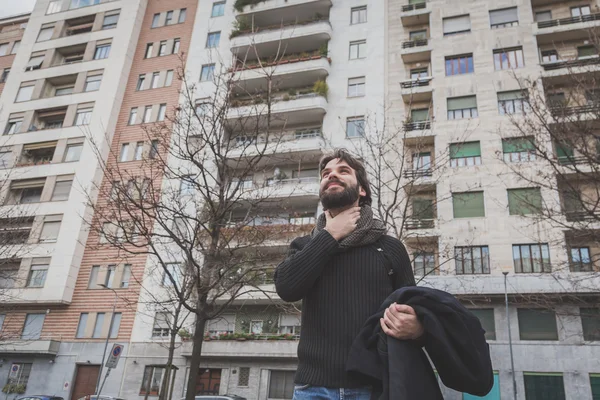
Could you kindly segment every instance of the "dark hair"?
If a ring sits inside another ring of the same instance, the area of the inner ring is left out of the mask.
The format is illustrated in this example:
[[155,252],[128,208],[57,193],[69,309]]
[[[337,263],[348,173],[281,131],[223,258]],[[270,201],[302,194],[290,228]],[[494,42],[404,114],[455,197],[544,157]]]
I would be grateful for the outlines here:
[[366,205],[371,206],[372,202],[371,191],[370,186],[365,168],[362,162],[357,158],[353,156],[344,148],[338,148],[332,152],[323,156],[319,163],[319,175],[321,176],[324,168],[329,162],[335,159],[346,162],[355,172],[358,184],[365,191],[365,195],[360,198],[359,203],[360,206]]

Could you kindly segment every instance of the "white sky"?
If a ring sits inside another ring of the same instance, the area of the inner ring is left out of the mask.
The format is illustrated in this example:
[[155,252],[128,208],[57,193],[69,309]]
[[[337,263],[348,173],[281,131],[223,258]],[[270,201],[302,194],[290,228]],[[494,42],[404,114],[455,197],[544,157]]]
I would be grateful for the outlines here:
[[28,12],[31,12],[35,4],[36,0],[0,0],[0,18],[11,16]]

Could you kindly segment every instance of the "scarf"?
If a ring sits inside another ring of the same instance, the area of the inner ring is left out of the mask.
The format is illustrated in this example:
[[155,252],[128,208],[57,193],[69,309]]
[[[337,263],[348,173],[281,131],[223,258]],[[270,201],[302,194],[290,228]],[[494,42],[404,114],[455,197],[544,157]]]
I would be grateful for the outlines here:
[[[377,241],[380,237],[386,233],[386,228],[384,223],[380,220],[374,218],[372,208],[369,206],[362,206],[359,219],[355,230],[339,242],[339,246],[342,248],[346,248],[363,246],[371,244]],[[324,213],[318,217],[316,226],[313,229],[311,233],[311,237],[315,236],[326,227],[326,217]]]

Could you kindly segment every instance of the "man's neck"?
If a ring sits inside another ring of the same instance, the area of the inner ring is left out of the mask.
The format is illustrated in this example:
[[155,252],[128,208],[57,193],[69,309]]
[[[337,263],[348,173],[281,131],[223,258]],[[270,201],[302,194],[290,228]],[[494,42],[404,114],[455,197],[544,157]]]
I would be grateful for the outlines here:
[[340,208],[332,209],[329,210],[330,215],[335,218],[336,216],[344,211],[349,209],[353,207],[357,207],[358,206],[358,202],[355,203],[349,206]]

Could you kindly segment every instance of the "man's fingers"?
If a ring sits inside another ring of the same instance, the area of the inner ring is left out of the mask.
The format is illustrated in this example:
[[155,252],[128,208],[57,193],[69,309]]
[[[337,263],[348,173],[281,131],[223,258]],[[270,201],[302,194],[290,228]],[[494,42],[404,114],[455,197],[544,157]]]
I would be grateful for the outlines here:
[[383,318],[380,319],[380,324],[383,331],[388,335],[392,336],[392,331],[386,324]]
[[393,310],[390,308],[389,308],[384,312],[384,316],[395,325],[397,326],[401,324],[401,321],[397,314],[395,314]]
[[401,313],[409,314],[417,316],[416,315],[416,313],[413,308],[407,305],[401,304],[395,304],[394,306],[395,310]]

